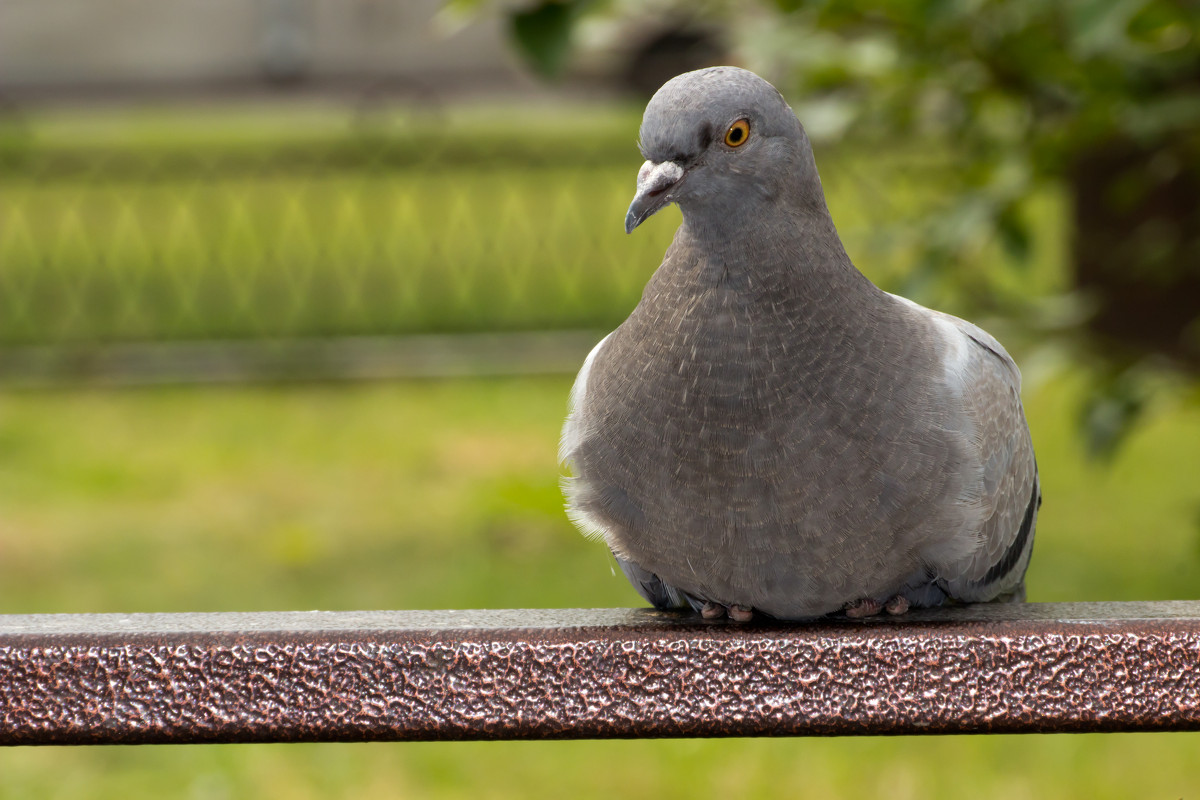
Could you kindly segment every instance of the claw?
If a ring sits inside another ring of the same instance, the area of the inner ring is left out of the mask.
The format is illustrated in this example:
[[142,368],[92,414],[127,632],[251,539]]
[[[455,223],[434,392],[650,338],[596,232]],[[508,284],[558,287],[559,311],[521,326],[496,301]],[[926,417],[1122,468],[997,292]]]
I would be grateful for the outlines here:
[[702,618],[710,620],[722,619],[727,616],[735,622],[743,623],[751,621],[754,613],[752,608],[746,606],[734,605],[727,606],[707,600],[700,610]]
[[860,618],[877,615],[882,609],[882,605],[877,601],[871,598],[863,598],[858,600],[847,603],[843,609],[846,616],[852,618]]
[[889,615],[900,615],[906,613],[910,607],[909,601],[904,597],[900,595],[895,595],[886,604],[885,609]]
[[753,610],[748,607],[737,605],[732,605],[728,607],[728,614],[730,618],[736,622],[742,623],[749,622],[753,619]]

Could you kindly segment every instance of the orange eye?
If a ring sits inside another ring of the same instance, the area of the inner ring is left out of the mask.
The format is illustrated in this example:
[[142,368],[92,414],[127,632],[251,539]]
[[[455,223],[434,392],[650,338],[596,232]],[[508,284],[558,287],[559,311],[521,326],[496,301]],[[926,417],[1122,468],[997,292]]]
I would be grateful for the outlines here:
[[724,140],[725,144],[731,147],[739,147],[747,141],[750,131],[750,126],[748,120],[744,119],[740,119],[732,124],[726,133]]

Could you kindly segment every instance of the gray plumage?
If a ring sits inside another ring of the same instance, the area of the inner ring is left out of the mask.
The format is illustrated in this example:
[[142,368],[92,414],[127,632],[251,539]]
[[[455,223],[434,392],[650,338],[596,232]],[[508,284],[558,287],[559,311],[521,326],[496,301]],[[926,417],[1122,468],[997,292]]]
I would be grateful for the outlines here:
[[[565,480],[569,514],[585,533],[603,537],[636,589],[654,605],[721,609],[740,619],[752,609],[784,619],[807,618],[845,609],[902,611],[907,606],[1021,597],[1041,495],[1033,451],[1020,400],[1020,375],[1013,361],[996,339],[969,323],[875,288],[849,261],[829,215],[807,135],[782,97],[768,82],[742,69],[718,67],[680,75],[661,87],[646,109],[640,133],[644,163],[626,223],[628,232],[671,201],[682,209],[683,222],[632,315],[592,351],[577,379],[559,453],[574,477]],[[749,134],[726,134],[741,119]]]

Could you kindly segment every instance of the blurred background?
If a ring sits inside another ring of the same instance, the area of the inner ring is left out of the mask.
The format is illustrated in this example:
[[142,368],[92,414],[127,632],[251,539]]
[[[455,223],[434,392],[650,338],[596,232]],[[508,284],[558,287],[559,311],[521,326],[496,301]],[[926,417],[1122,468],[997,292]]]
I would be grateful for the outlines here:
[[[672,209],[625,237],[621,226],[640,164],[635,137],[645,99],[674,73],[721,62],[754,68],[781,88],[810,132],[834,219],[856,264],[882,287],[977,321],[1004,341],[1019,361],[1046,493],[1028,585],[1030,601],[1195,599],[1200,592],[1200,19],[1190,4],[1144,0],[926,0],[874,9],[869,2],[454,2],[383,0],[0,0],[0,609],[2,613],[602,606],[640,605],[602,546],[579,537],[562,514],[555,449],[570,383],[588,348],[631,310],[679,222]],[[879,796],[1080,797],[1189,796],[1200,790],[1194,734],[916,739],[63,748],[0,752],[0,797],[468,797]]]

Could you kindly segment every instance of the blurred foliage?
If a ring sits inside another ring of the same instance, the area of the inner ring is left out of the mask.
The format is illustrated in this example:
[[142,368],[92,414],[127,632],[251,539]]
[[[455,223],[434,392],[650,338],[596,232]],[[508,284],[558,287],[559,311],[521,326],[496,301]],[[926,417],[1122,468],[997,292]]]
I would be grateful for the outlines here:
[[[606,6],[603,0],[543,0],[539,2],[503,6],[502,11],[511,42],[517,53],[532,71],[544,78],[555,79],[561,76],[569,61],[578,25],[587,13]],[[445,6],[452,16],[467,17],[479,14],[487,4],[486,0],[445,0]]]
[[[753,34],[746,52],[808,102],[822,105],[824,117],[837,121],[827,133],[882,141],[912,138],[944,143],[962,158],[962,165],[944,190],[959,197],[954,210],[929,223],[921,268],[947,281],[966,271],[980,238],[995,238],[1018,260],[1028,255],[1031,221],[1027,199],[1047,181],[1072,183],[1074,171],[1091,155],[1120,143],[1146,149],[1159,163],[1159,174],[1140,175],[1143,182],[1168,179],[1182,169],[1194,169],[1200,151],[1200,16],[1192,6],[1161,0],[1074,0],[1062,3],[986,0],[944,0],[883,4],[846,0],[804,3],[780,1],[770,29]],[[1125,194],[1150,191],[1148,186],[1131,185],[1132,175],[1124,184]],[[1143,269],[1133,252],[1125,262],[1126,269]],[[1174,261],[1166,269],[1185,269],[1184,261]]]
[[509,19],[511,36],[525,60],[539,73],[546,77],[554,77],[560,74],[567,60],[572,31],[576,22],[592,3],[588,0],[575,0],[571,2],[550,2],[511,12]]

